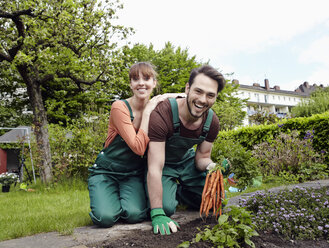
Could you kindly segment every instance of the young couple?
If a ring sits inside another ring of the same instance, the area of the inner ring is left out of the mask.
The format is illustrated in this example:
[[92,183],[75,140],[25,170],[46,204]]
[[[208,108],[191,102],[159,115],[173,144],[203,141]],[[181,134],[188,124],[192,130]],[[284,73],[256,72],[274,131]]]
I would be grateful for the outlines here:
[[[151,94],[156,85],[156,73],[151,63],[141,62],[131,66],[129,73],[130,87],[133,93],[132,97],[114,102],[112,106],[109,121],[108,134],[103,149],[97,157],[94,165],[89,169],[90,173],[88,183],[91,210],[90,215],[94,224],[104,227],[111,227],[120,217],[130,223],[136,223],[141,222],[151,217],[154,233],[169,234],[177,231],[178,223],[168,217],[174,214],[178,203],[186,204],[191,208],[199,209],[202,192],[207,171],[215,166],[210,157],[213,142],[217,136],[219,128],[219,120],[210,107],[215,103],[218,93],[225,87],[225,80],[222,74],[209,65],[193,69],[185,89],[185,94],[169,94],[159,95],[150,99]],[[196,151],[193,146],[197,145]]]

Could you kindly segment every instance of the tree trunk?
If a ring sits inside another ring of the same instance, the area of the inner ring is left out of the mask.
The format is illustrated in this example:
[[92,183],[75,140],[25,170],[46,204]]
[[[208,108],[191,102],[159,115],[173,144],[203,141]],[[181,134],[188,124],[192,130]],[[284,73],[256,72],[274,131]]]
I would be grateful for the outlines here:
[[49,183],[52,179],[52,172],[51,153],[49,141],[48,126],[47,116],[45,108],[42,100],[42,96],[40,87],[40,83],[35,79],[31,79],[27,72],[27,68],[23,66],[19,66],[18,69],[26,84],[30,102],[33,112],[33,123],[35,127],[34,134],[35,132],[36,137],[38,152],[40,153],[41,161],[40,173],[42,182]]

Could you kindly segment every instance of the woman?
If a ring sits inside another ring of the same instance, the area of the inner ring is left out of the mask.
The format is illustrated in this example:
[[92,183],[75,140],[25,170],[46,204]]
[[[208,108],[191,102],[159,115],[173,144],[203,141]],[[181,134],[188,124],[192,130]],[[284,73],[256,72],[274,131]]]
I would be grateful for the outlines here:
[[156,85],[156,73],[151,64],[144,62],[140,62],[131,67],[129,73],[130,86],[133,96],[125,100],[119,100],[114,102],[111,109],[109,121],[108,134],[103,149],[97,157],[94,165],[89,169],[90,173],[88,180],[88,186],[90,198],[90,204],[91,210],[90,215],[94,224],[104,227],[110,227],[120,218],[124,219],[129,223],[135,223],[140,222],[147,218],[147,206],[144,185],[144,171],[146,164],[146,159],[143,157],[149,141],[148,135],[148,128],[149,118],[152,111],[158,103],[168,97],[174,97],[179,94],[169,94],[156,96],[149,100],[152,92]]

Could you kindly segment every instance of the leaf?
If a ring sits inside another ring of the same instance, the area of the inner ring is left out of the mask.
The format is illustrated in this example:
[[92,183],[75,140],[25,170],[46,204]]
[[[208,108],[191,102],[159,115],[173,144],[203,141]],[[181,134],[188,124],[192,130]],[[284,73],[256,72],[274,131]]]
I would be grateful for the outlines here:
[[245,243],[252,247],[253,248],[255,248],[255,244],[248,238],[245,238]]
[[218,219],[218,224],[221,225],[223,225],[226,221],[227,223],[227,221],[229,217],[228,215],[225,214],[221,215]]
[[190,242],[188,241],[186,241],[182,243],[175,248],[186,248],[190,247]]

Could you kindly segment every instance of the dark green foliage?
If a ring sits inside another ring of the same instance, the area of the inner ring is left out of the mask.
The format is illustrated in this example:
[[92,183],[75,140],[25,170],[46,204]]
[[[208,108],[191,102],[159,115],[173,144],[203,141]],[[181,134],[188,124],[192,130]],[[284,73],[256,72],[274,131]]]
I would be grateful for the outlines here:
[[226,158],[230,161],[231,165],[230,171],[229,173],[233,172],[238,180],[237,187],[241,189],[245,188],[246,186],[250,186],[253,182],[253,178],[257,177],[260,173],[258,166],[259,163],[257,159],[253,157],[251,151],[248,151],[238,142],[232,139],[222,139],[218,138],[215,142],[213,146],[212,153],[212,157],[213,161],[223,161],[224,158]]
[[[49,124],[50,141],[54,179],[56,181],[74,177],[82,178],[86,181],[88,174],[88,169],[94,162],[97,155],[101,150],[107,134],[108,117],[108,113],[100,113],[96,116],[86,116],[78,120],[74,120],[73,123],[64,128],[63,126],[54,124]],[[36,168],[40,167],[40,157],[34,142],[32,142],[32,149]],[[27,164],[31,163],[27,159]]]
[[220,132],[219,135],[218,140],[228,138],[238,141],[241,145],[249,150],[252,150],[254,145],[259,144],[263,142],[271,142],[278,135],[282,132],[285,133],[289,133],[293,130],[297,130],[303,138],[308,130],[314,130],[313,144],[314,150],[320,153],[326,151],[326,162],[329,162],[328,150],[329,144],[329,112],[321,114],[312,116],[313,117],[298,118],[294,118],[280,122],[280,124],[265,125],[251,126],[241,128],[225,132]]

